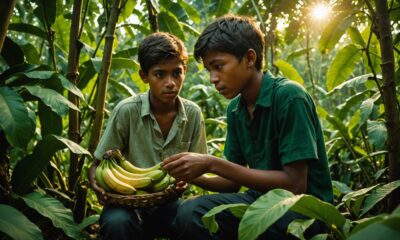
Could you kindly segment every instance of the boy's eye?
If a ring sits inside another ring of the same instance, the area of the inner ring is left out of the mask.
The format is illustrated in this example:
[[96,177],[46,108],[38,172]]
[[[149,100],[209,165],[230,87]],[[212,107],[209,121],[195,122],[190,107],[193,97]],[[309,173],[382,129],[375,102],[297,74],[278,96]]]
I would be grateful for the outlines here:
[[182,72],[181,70],[178,70],[173,72],[173,76],[176,78],[181,76]]
[[154,76],[155,74],[155,77],[160,78],[164,77],[163,76],[163,73],[161,72],[155,72]]
[[214,68],[218,70],[222,69],[222,66],[224,65],[220,64],[216,64],[215,63]]

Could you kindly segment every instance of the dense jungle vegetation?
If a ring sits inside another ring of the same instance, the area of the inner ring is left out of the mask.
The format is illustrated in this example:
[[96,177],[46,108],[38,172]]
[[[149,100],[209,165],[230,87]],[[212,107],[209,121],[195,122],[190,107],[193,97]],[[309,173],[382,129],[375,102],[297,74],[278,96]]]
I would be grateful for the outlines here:
[[[399,102],[400,70],[400,0],[270,0],[91,0],[37,0],[25,1],[7,0],[0,5],[0,239],[94,239],[98,230],[97,222],[102,208],[87,181],[87,171],[93,161],[92,155],[113,108],[122,99],[147,90],[138,73],[137,46],[143,37],[155,31],[169,31],[184,41],[190,54],[186,80],[181,95],[195,102],[201,107],[205,120],[209,153],[222,158],[226,131],[225,111],[228,103],[210,84],[208,72],[192,58],[194,42],[201,31],[217,17],[229,13],[251,16],[258,21],[264,33],[267,46],[265,53],[265,69],[276,75],[282,75],[300,83],[310,92],[316,103],[324,134],[334,189],[335,204],[326,204],[309,195],[295,195],[280,189],[271,191],[251,205],[224,205],[208,213],[203,219],[210,232],[216,231],[215,214],[227,208],[242,219],[239,231],[240,240],[254,239],[278,218],[291,209],[309,216],[310,220],[293,222],[287,230],[299,239],[304,239],[303,232],[316,219],[325,222],[328,228],[326,233],[318,235],[314,239],[400,239],[400,106]],[[210,193],[192,186],[183,197]]]

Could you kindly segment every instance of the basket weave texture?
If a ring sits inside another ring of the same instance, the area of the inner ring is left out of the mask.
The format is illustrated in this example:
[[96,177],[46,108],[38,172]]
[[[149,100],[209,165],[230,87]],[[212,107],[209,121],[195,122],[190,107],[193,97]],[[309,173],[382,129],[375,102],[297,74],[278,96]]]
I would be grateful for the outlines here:
[[[117,193],[103,192],[98,191],[97,189],[101,188],[95,180],[91,182],[91,186],[98,198],[99,203],[104,206],[121,206],[131,208],[148,208],[163,204],[177,199],[181,197],[183,192],[187,189],[187,185],[178,189],[176,187],[173,183],[164,190],[160,192],[146,194],[136,195],[122,195]],[[91,172],[95,173],[95,168],[99,165],[99,161],[95,161],[90,168],[91,168]]]

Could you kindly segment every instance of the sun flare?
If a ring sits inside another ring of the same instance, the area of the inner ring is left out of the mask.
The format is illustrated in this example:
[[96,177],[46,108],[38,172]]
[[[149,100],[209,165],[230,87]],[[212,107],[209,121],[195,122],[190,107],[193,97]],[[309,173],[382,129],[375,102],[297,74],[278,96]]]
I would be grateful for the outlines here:
[[311,15],[313,19],[318,20],[323,20],[327,18],[330,15],[331,11],[331,6],[327,4],[323,4],[321,3],[314,6],[311,11]]

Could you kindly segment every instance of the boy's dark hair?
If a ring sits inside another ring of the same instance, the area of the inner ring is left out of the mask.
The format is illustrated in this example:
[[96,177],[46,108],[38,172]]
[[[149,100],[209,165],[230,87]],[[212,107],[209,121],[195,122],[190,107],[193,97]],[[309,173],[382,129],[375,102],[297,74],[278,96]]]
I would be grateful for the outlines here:
[[149,35],[139,44],[138,53],[138,60],[140,64],[142,70],[147,73],[150,68],[154,65],[164,60],[172,58],[176,58],[184,64],[186,64],[188,57],[187,51],[183,43],[180,39],[173,35],[169,33],[165,32],[157,32]]
[[195,45],[194,56],[197,61],[201,61],[205,54],[209,51],[218,51],[228,53],[234,55],[240,62],[245,54],[249,49],[254,49],[257,55],[257,59],[255,65],[258,70],[261,70],[263,65],[264,49],[265,45],[263,35],[259,27],[255,21],[248,17],[242,16],[226,15],[215,20],[214,22],[207,26],[198,39]]

